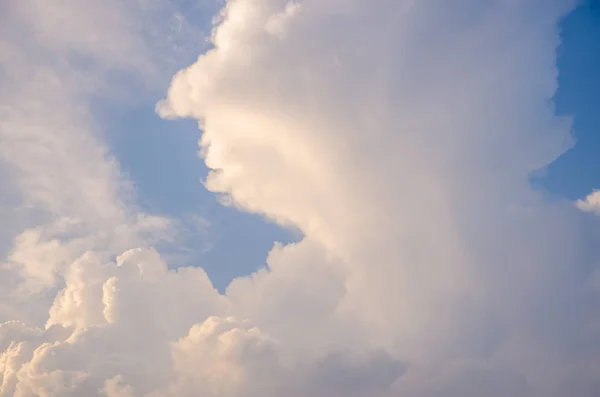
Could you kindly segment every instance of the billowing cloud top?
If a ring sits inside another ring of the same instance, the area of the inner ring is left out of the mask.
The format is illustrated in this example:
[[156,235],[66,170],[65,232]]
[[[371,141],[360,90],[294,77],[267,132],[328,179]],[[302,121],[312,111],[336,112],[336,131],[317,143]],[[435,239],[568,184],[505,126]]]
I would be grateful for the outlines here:
[[[168,220],[140,213],[118,189],[124,186],[116,161],[99,152],[95,159],[111,197],[100,197],[77,185],[71,195],[38,193],[43,184],[25,172],[25,197],[62,217],[19,235],[3,269],[11,281],[2,310],[0,371],[2,396],[190,397],[194,396],[401,397],[597,397],[600,392],[600,285],[598,220],[569,203],[548,201],[528,185],[531,173],[549,164],[571,146],[570,120],[556,117],[551,100],[557,88],[556,50],[559,40],[558,22],[573,7],[569,0],[473,0],[459,3],[433,0],[229,0],[215,22],[211,48],[174,77],[167,96],[156,108],[164,118],[190,117],[199,120],[203,132],[200,147],[210,170],[205,186],[240,208],[301,229],[305,237],[296,244],[273,246],[264,269],[232,282],[224,295],[216,292],[201,267],[171,270],[152,246],[158,230],[168,234]],[[45,298],[33,315],[18,315],[29,294]],[[598,199],[593,194],[578,207],[596,210]],[[7,153],[4,157],[25,171],[25,163]],[[39,141],[22,145],[35,156]],[[60,172],[69,173],[73,164],[60,163]]]

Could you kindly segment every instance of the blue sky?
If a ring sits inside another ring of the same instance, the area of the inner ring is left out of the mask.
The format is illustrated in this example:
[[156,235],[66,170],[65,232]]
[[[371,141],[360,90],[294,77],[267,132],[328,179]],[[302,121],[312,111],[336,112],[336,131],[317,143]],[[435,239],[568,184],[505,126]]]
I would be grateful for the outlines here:
[[559,88],[555,99],[557,111],[562,114],[574,115],[574,135],[577,141],[576,146],[549,166],[544,177],[538,182],[552,194],[563,195],[571,199],[578,199],[588,194],[591,190],[600,188],[600,26],[600,8],[597,1],[591,0],[586,4],[582,5],[568,16],[562,24],[562,32],[563,42],[559,49],[558,65],[559,69]]
[[[210,233],[197,236],[197,246],[207,246],[207,250],[192,256],[185,265],[202,265],[219,289],[224,289],[234,277],[246,275],[263,266],[267,254],[275,241],[285,242],[294,241],[294,234],[260,217],[220,205],[213,193],[207,191],[200,182],[208,172],[195,150],[200,134],[195,121],[188,120],[170,121],[163,120],[154,113],[154,102],[149,101],[130,108],[106,105],[104,109],[109,125],[105,130],[110,131],[109,142],[122,167],[136,184],[141,204],[145,209],[173,216],[188,216],[196,213],[210,222]],[[572,200],[582,198],[595,188],[600,188],[600,63],[600,9],[590,2],[573,11],[562,23],[563,42],[559,49],[559,87],[555,100],[558,113],[574,115],[574,132],[577,142],[576,146],[548,167],[542,176],[533,178],[533,184],[553,195],[557,195]]]

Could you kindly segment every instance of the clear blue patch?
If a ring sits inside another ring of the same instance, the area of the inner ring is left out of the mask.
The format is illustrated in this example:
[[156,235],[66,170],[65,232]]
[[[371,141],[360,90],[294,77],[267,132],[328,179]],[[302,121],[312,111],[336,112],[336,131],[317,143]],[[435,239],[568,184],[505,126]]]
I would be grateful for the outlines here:
[[575,147],[550,165],[543,176],[534,179],[534,184],[540,186],[552,194],[565,197],[572,200],[587,196],[592,190],[600,188],[600,1],[590,0],[571,13],[562,23],[562,43],[558,51],[559,85],[555,100],[558,113],[574,116],[574,134],[577,142]]
[[114,154],[119,160],[123,171],[135,184],[140,206],[148,212],[186,219],[197,215],[209,221],[208,232],[194,234],[188,242],[192,249],[191,256],[182,263],[173,263],[174,266],[185,265],[202,266],[216,287],[222,291],[232,279],[250,274],[264,265],[266,256],[275,241],[286,243],[296,240],[298,235],[267,221],[259,216],[249,214],[221,205],[214,194],[206,190],[201,183],[208,171],[203,162],[197,155],[200,133],[195,122],[190,120],[168,121],[160,119],[154,112],[154,102],[138,104],[134,107],[122,107],[104,102],[97,105],[98,112],[97,117],[102,119],[107,132],[107,141]]

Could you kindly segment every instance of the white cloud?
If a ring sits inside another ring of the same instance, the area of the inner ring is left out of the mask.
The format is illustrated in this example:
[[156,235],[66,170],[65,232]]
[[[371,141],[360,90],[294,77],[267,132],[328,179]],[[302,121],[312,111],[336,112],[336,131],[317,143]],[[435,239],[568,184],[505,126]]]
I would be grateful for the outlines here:
[[265,28],[269,34],[280,37],[285,34],[286,27],[290,22],[290,21],[301,9],[300,4],[295,2],[289,2],[285,7],[283,11],[270,17],[266,23]]
[[[65,279],[66,285],[55,298],[45,330],[28,329],[18,324],[8,323],[3,325],[4,336],[10,343],[1,361],[14,363],[10,368],[5,367],[1,395],[14,396],[39,395],[42,389],[49,396],[71,393],[75,395],[91,395],[106,382],[120,375],[138,384],[138,389],[157,387],[167,377],[170,364],[169,342],[185,335],[194,324],[204,321],[209,315],[224,313],[228,304],[213,288],[203,270],[199,268],[185,268],[171,272],[154,251],[134,250],[124,254],[114,263],[105,263],[94,254],[85,254],[71,265]],[[54,382],[71,379],[62,392],[55,389]]]
[[[8,322],[0,327],[1,395],[17,397],[103,395],[113,397],[223,396],[400,397],[460,396],[595,397],[600,389],[600,324],[596,317],[600,304],[597,282],[599,251],[573,205],[545,203],[528,185],[529,173],[548,164],[570,147],[570,122],[556,117],[550,101],[556,89],[557,23],[569,9],[570,1],[522,2],[495,0],[450,4],[443,2],[327,0],[292,3],[281,0],[230,0],[213,32],[214,47],[174,78],[168,97],[158,107],[163,116],[198,118],[204,131],[200,145],[211,172],[206,185],[215,192],[228,195],[236,206],[300,228],[306,237],[297,244],[273,247],[264,270],[232,282],[224,296],[216,292],[200,268],[169,269],[141,230],[165,229],[162,218],[144,218],[127,199],[127,185],[107,150],[90,138],[68,150],[82,157],[31,166],[46,141],[25,142],[3,157],[26,175],[20,180],[26,201],[62,217],[22,233],[9,260],[30,287],[34,281],[55,285],[45,291],[46,303],[36,304],[37,322]],[[4,317],[26,321],[13,315],[26,301],[14,300]],[[54,189],[74,177],[73,190]],[[91,174],[98,188],[81,189]],[[63,284],[54,282],[57,268]],[[68,117],[64,126],[79,125]],[[46,168],[61,172],[40,174]]]
[[[202,269],[189,267],[170,272],[154,251],[134,250],[123,255],[113,264],[104,264],[93,255],[85,255],[72,265],[66,279],[66,287],[57,295],[45,330],[30,329],[19,323],[7,323],[0,326],[0,341],[5,350],[1,358],[3,379],[2,396],[59,395],[92,395],[97,389],[103,389],[107,395],[191,396],[196,395],[256,396],[278,391],[297,396],[326,392],[328,396],[362,395],[362,390],[383,388],[391,383],[402,370],[402,366],[386,353],[352,355],[349,351],[320,357],[315,368],[313,363],[300,361],[276,341],[248,322],[224,316],[228,308],[228,301],[214,290]],[[347,378],[357,383],[351,390],[346,383],[337,381]]]
[[[549,2],[542,12],[530,2],[489,1],[457,7],[436,2],[304,2],[287,29],[284,39],[270,37],[263,28],[286,7],[283,1],[262,2],[238,0],[227,3],[224,21],[214,32],[215,48],[175,78],[168,97],[159,107],[163,115],[199,118],[204,131],[201,143],[207,165],[214,170],[206,185],[215,192],[228,194],[239,207],[298,225],[308,238],[293,249],[284,249],[277,268],[233,283],[228,292],[236,310],[260,320],[261,328],[292,344],[301,339],[310,346],[327,344],[331,331],[338,323],[352,324],[357,334],[335,333],[337,339],[356,345],[362,343],[391,351],[414,365],[397,387],[419,378],[412,395],[432,395],[455,383],[453,394],[461,395],[466,380],[484,371],[489,382],[514,382],[498,395],[553,395],[575,375],[571,368],[593,364],[591,357],[569,365],[532,365],[538,362],[563,361],[559,351],[581,349],[572,343],[580,332],[590,332],[592,311],[575,310],[573,328],[560,329],[564,309],[581,306],[587,298],[598,304],[585,278],[589,264],[571,265],[575,258],[596,250],[582,241],[583,228],[569,206],[547,206],[529,186],[528,177],[533,171],[547,165],[571,146],[569,120],[555,117],[550,101],[556,89],[555,49],[558,42],[557,22],[568,7],[568,2]],[[322,245],[325,255],[313,254],[296,265],[294,252],[315,244]],[[284,327],[285,321],[310,323],[321,309],[325,312],[314,336],[310,327]],[[298,314],[283,322],[286,303]],[[302,304],[334,301],[309,310]],[[330,289],[320,287],[334,273]],[[574,291],[581,287],[581,296],[556,290]],[[307,290],[307,298],[294,293]],[[557,332],[542,332],[548,326]],[[595,385],[590,375],[586,385]]]
[[582,210],[587,212],[591,212],[595,213],[600,214],[600,190],[596,190],[591,193],[584,199],[578,200],[576,203],[577,207]]
[[[0,42],[0,116],[0,171],[3,187],[0,197],[0,212],[3,216],[0,250],[4,277],[0,291],[12,299],[14,309],[3,307],[0,312],[0,320],[19,318],[43,323],[54,294],[60,287],[62,274],[74,260],[88,250],[97,250],[108,258],[132,247],[152,245],[161,240],[173,241],[178,222],[163,217],[144,214],[135,204],[135,190],[129,180],[121,174],[118,162],[102,140],[103,122],[96,117],[93,103],[101,98],[124,103],[134,97],[126,91],[144,87],[145,91],[155,93],[165,85],[176,64],[190,58],[186,51],[199,51],[201,39],[188,39],[186,44],[180,38],[197,34],[202,37],[198,30],[175,12],[176,4],[162,1],[70,1],[53,4],[43,1],[11,1],[3,2]],[[49,307],[27,305],[34,296]],[[179,40],[179,47],[165,52],[174,40]]]

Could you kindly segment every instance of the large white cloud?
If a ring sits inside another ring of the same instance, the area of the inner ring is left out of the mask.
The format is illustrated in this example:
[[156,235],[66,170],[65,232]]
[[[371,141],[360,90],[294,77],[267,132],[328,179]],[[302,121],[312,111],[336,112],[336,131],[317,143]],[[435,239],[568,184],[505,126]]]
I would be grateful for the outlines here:
[[[572,5],[569,0],[534,1],[476,0],[453,4],[444,1],[232,0],[227,2],[213,32],[214,47],[174,78],[167,98],[157,107],[164,117],[197,117],[204,132],[200,145],[211,172],[205,185],[239,207],[300,228],[306,237],[297,244],[273,247],[264,270],[232,282],[224,296],[216,293],[202,269],[187,268],[171,272],[155,250],[144,248],[110,259],[129,245],[153,241],[140,231],[161,229],[161,219],[136,214],[119,193],[99,201],[97,194],[45,195],[35,205],[55,203],[62,220],[24,232],[10,260],[26,280],[52,280],[58,267],[62,283],[47,291],[46,324],[5,323],[0,329],[2,396],[252,396],[377,397],[486,396],[595,397],[600,390],[600,297],[596,222],[570,203],[549,203],[529,186],[528,175],[551,162],[571,146],[569,121],[555,116],[551,101],[556,89],[556,49],[559,39],[558,23]],[[72,207],[99,216],[87,229],[71,228]],[[120,174],[110,161],[97,162],[114,174],[102,193],[115,191]],[[115,207],[127,214],[115,220],[98,209]],[[66,164],[57,175],[67,179],[76,164]],[[6,302],[6,317],[15,312],[21,303]],[[48,272],[41,261],[61,261]],[[22,146],[31,152],[42,146],[36,142]],[[75,45],[89,46],[82,35]]]
[[[557,24],[570,2],[522,2],[488,1],[457,5],[438,2],[300,2],[294,7],[283,1],[237,1],[228,2],[221,25],[214,32],[215,48],[175,78],[168,98],[158,109],[166,116],[198,117],[205,132],[201,141],[207,165],[215,170],[206,183],[211,190],[229,195],[236,205],[299,226],[308,238],[293,248],[284,248],[272,273],[234,282],[228,291],[235,311],[264,319],[264,329],[292,342],[309,336],[302,328],[284,329],[279,303],[293,295],[295,309],[312,324],[315,314],[330,308],[325,329],[334,329],[337,321],[353,324],[358,335],[337,334],[340,340],[386,348],[450,384],[463,373],[486,370],[487,378],[515,379],[526,395],[552,395],[573,376],[567,366],[542,365],[537,362],[562,362],[564,350],[588,357],[578,364],[588,368],[596,361],[573,342],[587,335],[597,343],[592,320],[598,297],[587,278],[594,267],[595,244],[589,242],[579,216],[570,204],[548,205],[528,184],[529,175],[552,161],[571,146],[569,120],[556,117],[550,101],[556,89],[555,52],[559,37]],[[298,302],[308,302],[319,294],[326,303],[339,287],[323,290],[320,283],[334,271],[343,282],[340,295],[318,310],[304,310]],[[295,262],[296,252],[318,241],[327,253]],[[430,379],[419,393],[433,394],[436,381]],[[319,330],[317,338],[310,343],[326,343],[331,334]],[[294,295],[296,288],[311,292],[309,299]],[[252,305],[247,297],[270,296]],[[271,32],[273,17],[277,19],[278,33]]]

